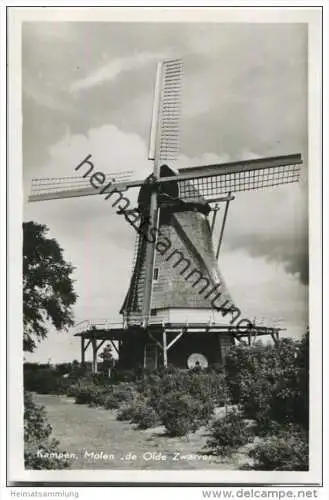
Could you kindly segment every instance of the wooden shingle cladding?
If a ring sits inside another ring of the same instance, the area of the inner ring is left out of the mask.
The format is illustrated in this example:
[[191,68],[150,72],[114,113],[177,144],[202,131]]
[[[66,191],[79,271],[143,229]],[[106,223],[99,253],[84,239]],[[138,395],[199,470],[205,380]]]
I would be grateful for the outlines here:
[[[160,311],[153,315],[161,317],[161,311],[173,308],[213,309],[223,304],[227,307],[233,303],[215,257],[209,222],[205,215],[196,211],[162,213],[160,217],[159,233],[154,263],[154,267],[158,269],[157,280],[153,281],[152,288],[151,311]],[[145,273],[145,252],[147,243],[143,235],[139,235],[134,271],[123,309],[129,325],[131,319],[133,324],[140,321],[143,307],[143,296]]]
[[189,211],[171,214],[168,223],[160,225],[161,236],[159,242],[166,237],[171,243],[170,249],[163,254],[156,252],[155,261],[155,266],[159,268],[159,276],[157,282],[153,283],[151,309],[172,308],[213,308],[212,301],[216,293],[209,294],[215,286],[221,284],[217,291],[222,293],[215,305],[219,305],[227,300],[232,301],[223,278],[219,270],[215,257],[208,220],[203,214]]

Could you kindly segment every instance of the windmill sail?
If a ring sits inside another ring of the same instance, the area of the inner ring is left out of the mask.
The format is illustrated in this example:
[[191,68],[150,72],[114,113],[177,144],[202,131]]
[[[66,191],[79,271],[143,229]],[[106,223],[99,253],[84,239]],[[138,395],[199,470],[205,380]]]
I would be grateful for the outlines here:
[[175,60],[168,60],[158,64],[157,72],[155,90],[150,141],[149,158],[157,162],[162,162],[175,159],[179,152],[179,139],[181,106],[181,97],[182,85],[183,67],[182,60],[177,59]]
[[[157,67],[157,72],[150,145],[150,150],[149,157],[154,158],[153,179],[157,180],[159,176],[161,162],[165,159],[175,159],[179,148],[177,131],[179,126],[180,106],[180,96],[182,72],[182,60],[168,60],[159,63]],[[143,323],[146,328],[151,309],[152,284],[155,254],[156,237],[153,241],[147,240],[145,247],[145,268],[143,288]],[[150,221],[151,227],[158,229],[160,211],[159,210],[157,192],[153,189],[150,193],[149,203],[144,214]]]
[[[36,178],[32,180],[31,191],[28,201],[33,202],[50,200],[76,197],[89,196],[99,194],[100,190],[95,188],[91,183],[89,178],[83,177],[84,171],[79,176],[71,177],[45,178]],[[122,172],[115,172],[110,174],[104,175],[104,180],[103,185],[105,186],[109,183],[111,183],[112,190],[115,186],[117,189],[126,190],[126,184],[131,178],[133,174],[133,171],[124,171]],[[130,187],[134,187],[134,185],[140,186],[142,183],[137,181],[136,183],[130,181]]]
[[283,156],[264,158],[217,165],[209,165],[205,166],[180,169],[178,178],[180,197],[185,200],[189,200],[194,199],[196,192],[200,193],[206,200],[212,199],[229,192],[235,192],[246,191],[265,188],[289,183],[298,182],[300,174],[302,159],[300,154],[292,154]]

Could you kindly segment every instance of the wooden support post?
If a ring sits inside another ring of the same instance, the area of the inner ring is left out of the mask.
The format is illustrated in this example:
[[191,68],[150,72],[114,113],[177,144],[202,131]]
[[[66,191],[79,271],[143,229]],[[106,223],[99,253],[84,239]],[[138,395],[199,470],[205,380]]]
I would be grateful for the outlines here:
[[167,346],[167,351],[183,336],[183,332],[181,331]]
[[[223,220],[220,233],[218,245],[216,253],[216,260],[218,260],[219,255],[222,242],[225,225],[228,211],[230,200],[229,198],[228,201],[226,201],[225,209],[223,217]],[[231,192],[228,193],[228,198],[232,197],[231,196]]]
[[96,374],[98,370],[97,369],[97,343],[96,338],[93,338],[92,341],[93,356],[92,365],[92,373],[95,374]]
[[247,342],[243,340],[241,336],[233,334],[233,336],[235,339],[236,340],[241,344],[245,345],[246,347],[247,343]]
[[167,336],[166,331],[164,328],[162,333],[163,341],[163,364],[166,369],[167,366]]
[[102,340],[98,345],[96,343],[96,352],[98,352],[100,348],[106,341],[106,339]]
[[109,340],[109,341],[113,348],[116,352],[119,356],[119,351],[116,345],[115,345],[113,340]]
[[213,235],[215,224],[216,219],[218,210],[219,208],[217,202],[214,208],[214,212],[212,217],[211,228],[211,235]]
[[84,336],[81,336],[81,363],[84,367],[85,363],[85,340]]
[[257,335],[257,330],[255,327],[254,332],[253,339],[252,343],[255,344],[256,343]]
[[149,331],[147,331],[147,335],[148,335],[150,339],[152,339],[154,343],[155,343],[159,346],[162,351],[163,349],[163,344],[156,339],[154,337]]

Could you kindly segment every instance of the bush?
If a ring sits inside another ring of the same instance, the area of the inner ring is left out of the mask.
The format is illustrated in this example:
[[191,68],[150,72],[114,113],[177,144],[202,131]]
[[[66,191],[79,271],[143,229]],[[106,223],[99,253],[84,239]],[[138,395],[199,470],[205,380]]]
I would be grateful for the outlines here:
[[306,432],[292,425],[285,429],[281,429],[276,435],[270,436],[250,450],[249,455],[254,460],[254,464],[250,468],[257,470],[270,470],[293,471],[304,471],[309,469],[309,459],[308,438]]
[[[181,370],[172,367],[156,371],[144,372],[144,377],[136,383],[137,389],[147,401],[147,407],[151,407],[154,411],[149,419],[154,420],[157,414],[170,435],[184,435],[189,432],[194,431],[202,425],[207,423],[211,417],[215,406],[223,405],[226,400],[226,391],[225,378],[223,374],[214,370],[208,372],[201,370]],[[119,418],[126,418],[132,410],[124,409]]]
[[136,407],[133,403],[132,405],[122,406],[119,410],[117,414],[117,420],[122,421],[132,421],[136,413]]
[[230,456],[233,451],[246,444],[250,441],[251,435],[250,429],[238,412],[231,412],[224,417],[213,422],[210,428],[210,437],[207,441],[207,447],[213,451],[216,454],[223,456]]
[[79,381],[69,387],[66,392],[67,395],[75,398],[75,404],[87,404],[91,406],[100,406],[104,405],[106,396],[111,390],[111,386],[106,378],[98,379],[93,376],[89,376],[80,379]]
[[58,394],[63,392],[61,386],[62,379],[61,375],[57,372],[49,365],[36,365],[29,364],[24,367],[24,384],[25,390],[36,392],[42,394]]
[[182,436],[190,432],[193,432],[198,429],[201,425],[209,420],[212,414],[213,408],[210,402],[206,403],[195,399],[189,394],[178,391],[172,391],[164,396],[160,401],[158,413],[162,422],[170,436]]
[[289,422],[304,426],[305,430],[308,426],[308,334],[300,341],[294,341],[290,339],[283,339],[273,346],[235,347],[230,350],[226,359],[226,378],[232,401],[240,404],[246,417],[256,419],[263,429],[273,421],[286,426]]
[[137,428],[141,429],[145,429],[150,428],[156,426],[159,422],[159,418],[157,414],[153,408],[149,405],[145,404],[136,405],[133,417],[132,418],[132,422],[137,424]]
[[208,372],[190,370],[189,374],[189,378],[187,386],[187,389],[190,395],[195,398],[204,402],[211,402],[215,406],[224,406],[226,401],[226,387],[224,375],[214,371]]
[[69,467],[69,461],[64,459],[56,458],[56,456],[44,456],[50,454],[57,454],[61,453],[58,448],[59,442],[51,437],[52,429],[46,418],[44,407],[35,404],[30,393],[24,392],[24,461],[26,469],[40,470],[45,469],[63,469]]
[[78,380],[84,374],[84,368],[76,361],[69,363],[63,363],[53,366],[49,364],[24,363],[24,386],[25,390],[42,394],[66,394],[68,387]]
[[117,420],[128,420],[137,423],[138,415],[143,412],[143,409],[145,406],[150,407],[148,401],[142,395],[138,395],[134,401],[129,404],[123,405],[119,410],[117,414]]
[[75,396],[75,404],[87,404],[93,406],[101,406],[104,404],[106,397],[106,389],[105,389],[94,384],[82,386],[77,388]]
[[107,377],[97,376],[98,377],[93,376],[91,377],[86,377],[68,388],[67,395],[75,397],[75,402],[78,404],[87,404],[91,406],[103,406],[108,409],[117,409],[123,404],[130,403],[136,397],[137,391],[134,384],[130,383],[125,383],[111,384]]
[[137,377],[135,370],[131,369],[132,370],[123,369],[118,367],[114,367],[111,371],[111,379],[110,377],[111,382],[115,383],[120,382],[135,382]]
[[115,386],[112,386],[110,391],[108,395],[106,395],[104,403],[105,408],[110,409],[115,409],[119,408],[123,404],[131,403],[135,399],[137,392],[135,387],[133,384],[129,383],[122,382]]
[[137,428],[144,429],[156,426],[159,422],[159,418],[153,407],[149,403],[147,400],[142,397],[138,397],[132,404],[121,407],[117,415],[117,420],[124,421],[122,420],[130,421],[137,424]]
[[238,345],[233,347],[228,351],[225,362],[226,377],[226,381],[230,395],[233,404],[239,403],[242,395],[242,387],[245,380],[250,379],[254,380],[259,372],[258,362],[266,355],[266,349],[272,349],[272,347],[262,346],[264,345],[258,345],[251,347]]
[[203,371],[194,371],[196,370],[184,371],[172,368],[169,370],[148,374],[137,385],[138,389],[145,397],[149,398],[150,403],[157,412],[159,411],[159,404],[165,395],[174,392],[184,394],[188,394],[194,399],[202,402],[203,406],[209,405],[214,406],[220,406],[225,404],[226,392],[225,379],[223,375],[214,371],[208,373]]

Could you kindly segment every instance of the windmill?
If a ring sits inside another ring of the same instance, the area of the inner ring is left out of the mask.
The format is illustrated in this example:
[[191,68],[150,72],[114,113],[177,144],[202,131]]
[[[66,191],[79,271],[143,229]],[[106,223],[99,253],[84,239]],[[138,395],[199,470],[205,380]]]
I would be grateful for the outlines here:
[[[247,339],[249,343],[259,335],[270,335],[277,341],[280,329],[256,324],[240,317],[241,312],[234,303],[218,266],[218,260],[230,203],[235,199],[232,193],[260,189],[299,181],[301,154],[295,154],[244,161],[180,168],[169,166],[177,157],[179,150],[179,123],[181,107],[182,61],[178,59],[159,62],[157,68],[148,159],[153,161],[153,172],[144,180],[131,180],[129,171],[110,176],[93,172],[94,166],[88,158],[76,168],[81,177],[58,179],[36,179],[32,181],[32,190],[29,201],[40,201],[102,194],[110,197],[116,193],[122,201],[125,191],[139,187],[138,207],[133,209],[126,205],[118,211],[137,231],[132,274],[128,291],[121,309],[123,323],[116,327],[108,320],[82,322],[76,335],[81,337],[81,358],[84,363],[86,349],[90,344],[93,349],[93,371],[97,371],[97,352],[104,342],[110,342],[117,351],[120,365],[127,368],[140,366],[153,368],[170,363],[182,367],[189,367],[196,359],[203,366],[224,361],[226,351],[236,340],[242,342]],[[218,241],[213,241],[214,229],[220,204],[225,204]]]

